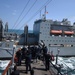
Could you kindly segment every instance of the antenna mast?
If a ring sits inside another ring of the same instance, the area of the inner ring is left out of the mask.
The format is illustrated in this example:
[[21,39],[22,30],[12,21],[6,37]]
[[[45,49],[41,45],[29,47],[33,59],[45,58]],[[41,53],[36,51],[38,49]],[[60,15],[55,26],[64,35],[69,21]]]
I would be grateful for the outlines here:
[[46,20],[46,7],[45,5],[45,10],[44,17]]
[[41,9],[40,11],[40,20],[41,18]]

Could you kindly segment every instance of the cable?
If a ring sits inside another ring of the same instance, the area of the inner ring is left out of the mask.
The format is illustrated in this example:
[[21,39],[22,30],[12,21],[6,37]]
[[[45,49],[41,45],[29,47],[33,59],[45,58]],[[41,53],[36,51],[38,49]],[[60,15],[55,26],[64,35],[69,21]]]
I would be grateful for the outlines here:
[[16,26],[17,28],[18,24],[22,23],[21,22],[26,16],[35,4],[37,0],[33,3],[33,4],[29,9],[27,12],[20,21]]
[[31,0],[28,0],[27,4],[25,5],[21,13],[18,18],[14,24],[15,25],[11,28],[14,28],[22,14],[26,8],[28,4],[30,1]]
[[52,2],[52,0],[48,0],[37,12],[28,20],[25,24],[20,27],[20,29],[31,20],[39,13],[42,9],[50,3]]

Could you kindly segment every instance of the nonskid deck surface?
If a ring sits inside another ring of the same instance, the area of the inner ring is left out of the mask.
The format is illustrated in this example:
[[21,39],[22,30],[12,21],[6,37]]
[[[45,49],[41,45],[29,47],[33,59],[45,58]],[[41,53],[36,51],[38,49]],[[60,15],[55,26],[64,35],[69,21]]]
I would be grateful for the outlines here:
[[[47,71],[45,70],[45,66],[43,62],[39,60],[37,62],[33,62],[31,63],[31,67],[32,67],[34,71],[34,75],[55,75],[57,74],[53,73],[51,69]],[[20,75],[31,75],[30,72],[29,70],[28,73],[28,74],[25,73],[26,69],[26,67],[24,63],[26,62],[23,60],[21,66],[17,66],[17,70],[19,70],[20,74]]]

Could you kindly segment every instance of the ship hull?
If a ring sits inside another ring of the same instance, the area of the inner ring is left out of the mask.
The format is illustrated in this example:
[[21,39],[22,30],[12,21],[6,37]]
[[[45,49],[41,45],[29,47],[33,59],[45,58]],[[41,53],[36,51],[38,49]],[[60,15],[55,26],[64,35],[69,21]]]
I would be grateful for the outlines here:
[[[48,50],[49,52],[53,51],[53,55],[56,56],[57,54],[60,56],[75,56],[75,47],[48,47]],[[58,53],[58,49],[59,49],[59,53]]]

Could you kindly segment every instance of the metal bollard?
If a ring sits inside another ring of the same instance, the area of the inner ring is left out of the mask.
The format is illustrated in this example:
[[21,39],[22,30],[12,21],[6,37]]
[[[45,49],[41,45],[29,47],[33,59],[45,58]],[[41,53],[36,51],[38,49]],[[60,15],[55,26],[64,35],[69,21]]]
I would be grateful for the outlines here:
[[56,55],[56,64],[58,64],[58,55]]

